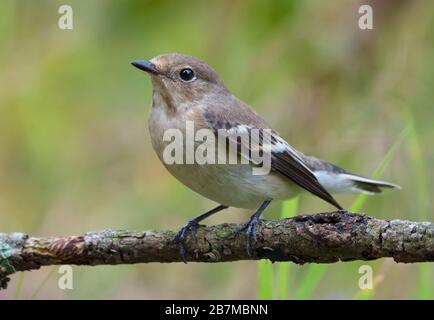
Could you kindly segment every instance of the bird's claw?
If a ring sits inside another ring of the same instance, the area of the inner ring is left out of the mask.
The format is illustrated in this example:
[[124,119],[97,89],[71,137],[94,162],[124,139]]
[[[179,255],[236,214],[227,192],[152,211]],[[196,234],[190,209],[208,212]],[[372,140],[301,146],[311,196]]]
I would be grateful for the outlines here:
[[252,255],[251,248],[251,239],[252,237],[255,242],[257,242],[257,226],[259,222],[259,217],[253,216],[248,222],[244,224],[237,228],[236,232],[236,236],[240,236],[241,232],[245,231],[246,241],[246,250],[248,255],[250,256]]
[[198,224],[196,221],[193,220],[188,222],[185,226],[180,229],[175,236],[174,235],[173,241],[179,244],[179,249],[181,258],[185,264],[186,263],[187,263],[186,257],[185,242],[187,238],[188,232],[191,231],[191,236],[192,240],[196,240],[196,228]]

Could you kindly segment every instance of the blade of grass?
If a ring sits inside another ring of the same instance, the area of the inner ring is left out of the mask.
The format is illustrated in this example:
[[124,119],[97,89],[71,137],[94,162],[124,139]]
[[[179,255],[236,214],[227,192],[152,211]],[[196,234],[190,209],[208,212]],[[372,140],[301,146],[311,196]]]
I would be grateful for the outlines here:
[[324,274],[327,269],[327,264],[317,264],[309,266],[308,270],[301,282],[295,294],[294,298],[300,300],[304,300],[310,298],[321,280]]
[[287,200],[282,203],[282,207],[280,217],[282,219],[293,217],[298,213],[299,202],[299,198],[297,195],[297,197]]
[[57,268],[56,266],[52,266],[49,271],[41,281],[33,293],[29,296],[29,300],[34,300],[37,296],[40,291],[45,285],[54,273],[54,272]]
[[418,265],[419,270],[418,289],[418,293],[417,295],[418,299],[425,300],[433,300],[434,298],[433,280],[432,271],[432,265],[429,263],[422,263]]
[[360,290],[353,298],[353,300],[369,300],[373,298],[375,291],[374,287],[373,289],[368,289]]
[[[290,267],[291,267],[289,262],[280,262],[277,266],[278,290],[278,299],[283,300],[288,299],[288,286],[290,271]],[[281,219],[288,218],[295,216],[298,212],[299,200],[298,196],[294,198],[283,202],[280,217]]]
[[[409,151],[410,161],[416,185],[416,208],[420,219],[425,221],[428,217],[427,213],[430,209],[429,192],[428,173],[421,141],[420,137],[415,124],[413,116],[410,110],[407,108],[406,116],[407,120],[410,120],[411,126],[411,137],[409,145]],[[426,300],[434,299],[434,291],[432,285],[434,281],[433,276],[433,271],[432,266],[428,263],[422,263],[417,266],[419,271],[417,297]]]
[[278,289],[277,287],[278,293],[278,299],[282,300],[286,300],[288,297],[287,298],[288,284],[289,278],[290,266],[289,262],[279,262],[277,265],[277,269]]
[[[394,143],[388,151],[378,167],[377,167],[372,176],[372,179],[378,179],[380,178],[391,161],[399,148],[405,140],[409,135],[411,131],[411,126],[409,125],[403,129]],[[361,193],[357,196],[350,209],[350,211],[355,212],[359,212],[362,208],[366,201],[369,195]]]
[[260,300],[269,300],[273,299],[273,265],[271,261],[265,260],[260,260],[258,263],[258,274],[259,278],[258,281],[259,287],[258,289],[259,293],[258,295]]
[[13,298],[14,300],[18,300],[21,294],[23,283],[25,275],[25,272],[21,272],[18,276],[17,283],[14,293]]
[[373,282],[372,289],[363,289],[358,292],[353,298],[355,300],[369,300],[373,298],[375,293],[376,288],[383,282],[385,275],[385,274],[386,273],[382,272],[374,278]]
[[[303,278],[300,286],[295,296],[296,299],[307,299],[311,296],[321,280],[323,275],[327,269],[327,265],[317,264],[319,265],[311,265],[308,270],[306,274]],[[385,156],[380,164],[375,171],[372,177],[374,179],[379,179],[387,167],[397,151],[410,132],[410,126],[408,126],[403,129],[398,137]],[[350,211],[357,212],[361,210],[363,206],[367,199],[367,194],[360,194],[355,200],[351,206]]]

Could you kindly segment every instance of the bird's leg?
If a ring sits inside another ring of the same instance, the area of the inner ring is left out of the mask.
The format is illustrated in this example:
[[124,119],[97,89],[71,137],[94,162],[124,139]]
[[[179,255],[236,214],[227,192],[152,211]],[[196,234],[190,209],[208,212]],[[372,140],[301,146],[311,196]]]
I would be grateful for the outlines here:
[[187,237],[188,232],[191,231],[192,239],[195,240],[196,228],[199,222],[212,215],[224,209],[229,208],[224,205],[220,205],[192,219],[183,227],[178,231],[173,240],[178,243],[179,243],[180,255],[183,261],[187,263],[185,255],[185,241]]
[[259,222],[260,218],[261,215],[271,202],[273,200],[265,200],[261,205],[251,217],[249,221],[237,230],[237,234],[241,233],[240,232],[245,230],[246,238],[246,250],[249,256],[251,255],[251,246],[250,240],[251,236],[256,243],[257,239],[256,233],[257,229],[257,226]]

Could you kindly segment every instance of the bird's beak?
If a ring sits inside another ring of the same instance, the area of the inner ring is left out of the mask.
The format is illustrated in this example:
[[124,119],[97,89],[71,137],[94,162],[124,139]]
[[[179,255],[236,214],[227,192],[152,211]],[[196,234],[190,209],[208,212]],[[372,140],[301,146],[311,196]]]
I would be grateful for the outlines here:
[[160,73],[156,66],[151,62],[147,60],[136,60],[131,62],[131,64],[135,67],[146,72],[157,75]]

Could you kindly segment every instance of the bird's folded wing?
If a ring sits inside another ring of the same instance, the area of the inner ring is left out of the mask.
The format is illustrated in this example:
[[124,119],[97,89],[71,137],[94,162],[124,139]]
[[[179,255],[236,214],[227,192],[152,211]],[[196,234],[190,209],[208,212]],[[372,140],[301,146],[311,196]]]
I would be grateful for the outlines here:
[[326,189],[322,186],[313,173],[306,165],[297,152],[282,139],[278,136],[275,137],[277,143],[272,145],[271,151],[272,159],[271,166],[274,170],[287,177],[301,187],[331,204],[340,210],[342,208],[339,204]]
[[[227,139],[237,145],[239,154],[243,157],[248,157],[251,162],[257,164],[251,155],[252,148],[258,147],[264,151],[263,146],[267,143],[271,146],[270,150],[271,154],[271,169],[276,172],[286,177],[301,187],[331,204],[340,210],[342,208],[327,190],[323,187],[295,149],[294,149],[283,139],[275,132],[271,130],[271,135],[264,134],[265,129],[260,128],[256,128],[252,125],[248,125],[232,122],[222,119],[216,120],[215,116],[206,117],[207,113],[205,115],[207,125],[213,130],[216,136],[219,132],[226,131]],[[259,144],[252,144],[253,138],[246,145],[245,140],[237,138],[247,132],[250,133],[255,129],[259,131]],[[239,151],[244,149],[250,150],[247,153]]]

